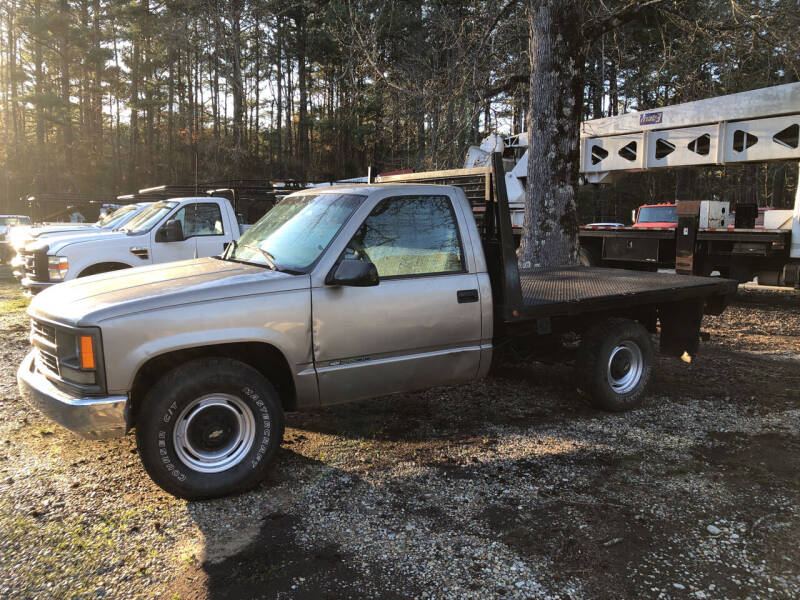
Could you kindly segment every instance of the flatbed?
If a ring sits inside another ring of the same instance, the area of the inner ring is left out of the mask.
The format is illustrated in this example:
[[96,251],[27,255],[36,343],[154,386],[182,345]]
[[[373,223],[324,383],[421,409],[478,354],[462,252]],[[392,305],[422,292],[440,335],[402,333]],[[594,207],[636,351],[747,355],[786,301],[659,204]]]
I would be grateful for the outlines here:
[[645,303],[671,302],[694,299],[704,299],[711,295],[734,295],[738,286],[735,281],[607,268],[576,266],[525,270],[519,271],[523,303],[522,317],[537,318],[561,315],[575,315],[617,308],[640,306]]

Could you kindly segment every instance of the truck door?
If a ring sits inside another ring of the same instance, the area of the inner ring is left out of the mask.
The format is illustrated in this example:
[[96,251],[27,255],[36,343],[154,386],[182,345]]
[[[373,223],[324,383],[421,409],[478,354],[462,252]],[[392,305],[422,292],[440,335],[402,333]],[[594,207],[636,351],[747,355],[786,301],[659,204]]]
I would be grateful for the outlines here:
[[225,244],[230,238],[225,235],[220,208],[216,202],[193,202],[184,205],[166,219],[161,227],[169,220],[175,220],[181,223],[184,236],[182,241],[167,242],[158,240],[157,232],[158,228],[153,231],[152,248],[153,263],[161,263],[215,255],[221,253]]
[[229,219],[224,219],[219,204],[214,202],[195,203],[194,226],[192,234],[196,241],[197,257],[207,257],[221,254],[227,243],[231,241],[233,232],[229,231],[230,227]]
[[386,198],[377,203],[345,248],[343,257],[374,262],[381,281],[373,287],[323,286],[312,288],[314,355],[322,404],[340,402],[467,380],[476,376],[480,358],[481,316],[478,277],[469,270],[452,201],[448,196],[403,195]]

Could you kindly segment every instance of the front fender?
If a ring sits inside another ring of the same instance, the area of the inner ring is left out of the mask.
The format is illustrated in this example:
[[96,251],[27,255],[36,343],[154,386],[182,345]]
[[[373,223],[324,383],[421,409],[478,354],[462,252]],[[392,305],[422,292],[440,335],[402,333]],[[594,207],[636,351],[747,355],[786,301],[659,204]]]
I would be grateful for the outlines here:
[[109,393],[126,393],[130,391],[137,372],[152,358],[174,351],[205,346],[241,342],[257,342],[271,344],[284,355],[290,367],[299,394],[305,383],[297,378],[312,369],[310,289],[304,289],[186,304],[129,314],[100,321],[107,373],[106,377]]

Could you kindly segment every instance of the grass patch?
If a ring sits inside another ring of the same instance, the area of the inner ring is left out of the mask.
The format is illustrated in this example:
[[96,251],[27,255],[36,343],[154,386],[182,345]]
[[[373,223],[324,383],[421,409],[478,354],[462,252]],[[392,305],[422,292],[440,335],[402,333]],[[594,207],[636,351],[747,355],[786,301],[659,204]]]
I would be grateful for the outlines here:
[[20,294],[18,298],[7,300],[0,302],[0,313],[21,312],[25,311],[30,303],[30,299],[25,297]]

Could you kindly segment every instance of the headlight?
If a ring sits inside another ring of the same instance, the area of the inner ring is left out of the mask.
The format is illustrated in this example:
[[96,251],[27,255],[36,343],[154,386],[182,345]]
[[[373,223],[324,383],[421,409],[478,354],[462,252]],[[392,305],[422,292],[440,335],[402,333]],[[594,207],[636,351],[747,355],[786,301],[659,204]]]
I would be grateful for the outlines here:
[[63,281],[68,271],[68,258],[61,256],[48,256],[48,272],[50,281]]
[[28,242],[32,241],[32,238],[29,239],[30,227],[22,227],[18,226],[12,228],[7,235],[7,237],[13,247],[17,250],[22,249]]
[[81,385],[94,385],[98,383],[98,368],[99,336],[90,331],[74,330],[76,331],[59,331],[57,335],[57,350],[61,377],[68,382]]

